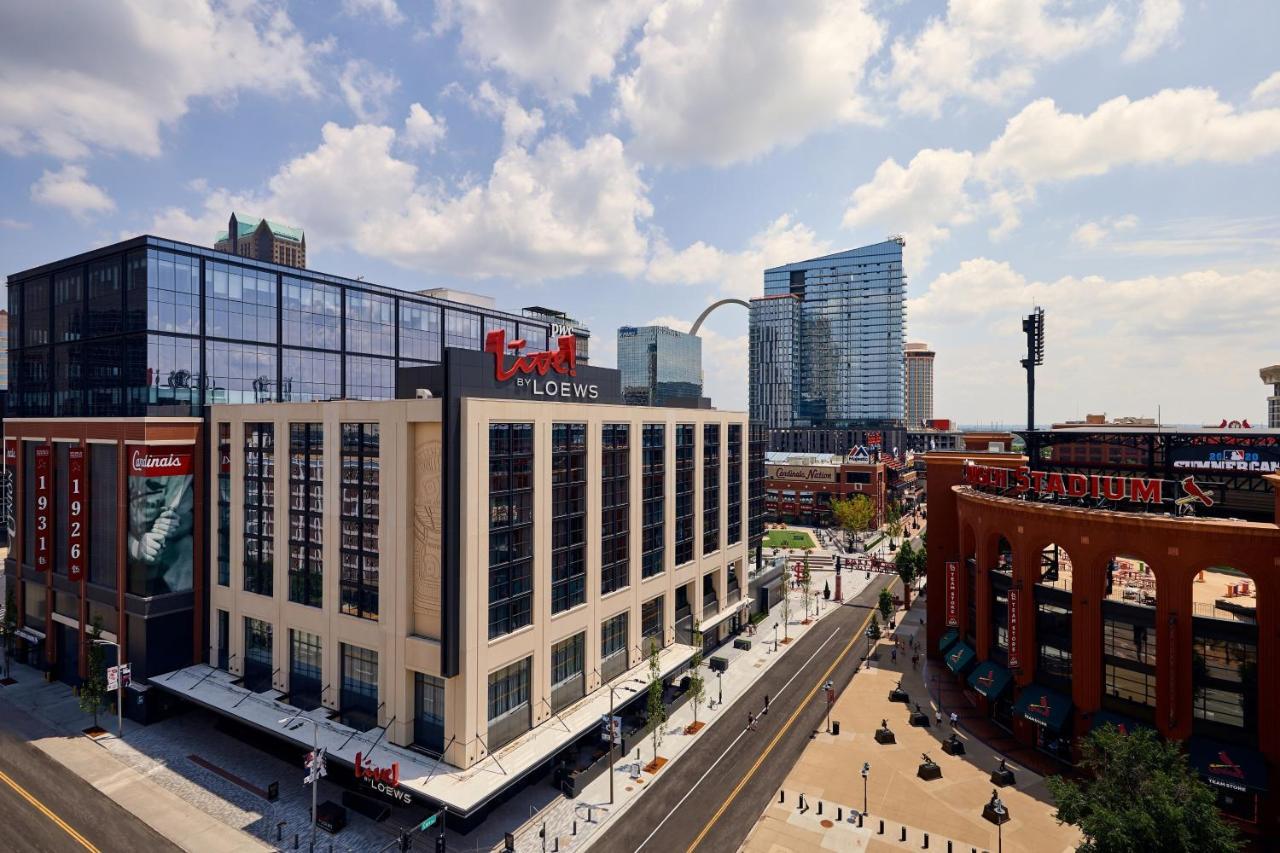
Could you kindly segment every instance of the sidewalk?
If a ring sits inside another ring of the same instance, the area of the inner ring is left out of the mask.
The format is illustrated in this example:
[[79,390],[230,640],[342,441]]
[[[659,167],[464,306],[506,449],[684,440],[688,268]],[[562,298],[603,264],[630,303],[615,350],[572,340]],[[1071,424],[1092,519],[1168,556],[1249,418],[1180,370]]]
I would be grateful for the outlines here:
[[[647,764],[652,757],[652,740],[649,736],[639,745],[640,761],[635,750],[618,757],[614,770],[615,803],[609,806],[609,776],[607,772],[588,785],[575,801],[559,796],[533,816],[521,796],[496,811],[475,835],[485,834],[488,826],[493,826],[492,844],[481,849],[500,848],[502,833],[515,827],[516,853],[541,853],[544,843],[538,832],[546,822],[546,850],[577,851],[589,849],[601,826],[625,811],[645,790],[653,775],[637,770],[637,764]],[[709,670],[704,669],[708,700],[718,700],[722,686],[724,702],[712,708],[702,707],[697,719],[709,725],[745,726],[746,719],[722,719],[724,708],[749,689],[764,672],[795,647],[795,640],[822,624],[822,618],[836,611],[835,601],[825,601],[818,605],[818,618],[808,626],[802,625],[803,605],[799,591],[792,591],[788,632],[792,643],[780,645],[775,654],[773,624],[779,622],[778,637],[783,638],[779,603],[760,624],[751,650],[735,650],[731,642],[713,652],[730,660],[721,685]],[[660,773],[667,771],[672,763],[679,760],[706,728],[693,735],[684,735],[684,728],[693,721],[693,708],[689,702],[670,716],[659,752],[669,763]],[[869,584],[861,574],[844,572],[844,598],[851,599]],[[812,588],[821,601],[823,573],[816,571]],[[472,849],[472,836],[466,837],[466,849]]]
[[[100,715],[99,724],[113,732],[95,741],[81,733],[93,720],[81,712],[70,687],[60,683],[46,683],[40,672],[16,663],[11,668],[18,683],[0,688],[0,702],[8,708],[3,715],[4,725],[90,784],[184,850],[216,853],[273,849],[253,837],[214,818],[113,756],[106,744],[116,740],[114,716]],[[141,729],[126,719],[125,737]]]

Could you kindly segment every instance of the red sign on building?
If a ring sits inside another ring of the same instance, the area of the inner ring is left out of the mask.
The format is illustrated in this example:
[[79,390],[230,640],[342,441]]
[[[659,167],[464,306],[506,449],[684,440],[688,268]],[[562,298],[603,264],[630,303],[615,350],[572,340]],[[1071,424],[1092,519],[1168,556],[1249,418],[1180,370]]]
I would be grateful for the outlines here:
[[86,451],[84,447],[70,447],[68,451],[68,477],[67,481],[68,513],[67,535],[68,539],[68,557],[67,572],[69,580],[78,581],[84,577],[86,561],[85,539],[87,490],[85,480],[85,465]]
[[958,598],[959,584],[959,562],[949,560],[946,564],[946,626],[951,627],[959,627],[959,602]]
[[1008,603],[1007,636],[1009,669],[1013,670],[1020,667],[1019,638],[1019,609],[1018,604],[1021,591],[1015,587],[1008,590]]
[[[494,356],[495,366],[495,377],[500,383],[520,374],[546,376],[549,372],[576,377],[576,338],[571,335],[558,337],[558,349],[522,355],[517,354],[525,345],[525,340],[519,339],[506,343],[504,329],[487,332],[484,350]],[[515,360],[509,369],[504,363],[507,354],[515,355]]]
[[144,446],[134,445],[129,448],[129,477],[165,477],[191,475],[194,470],[192,446]]
[[34,549],[35,563],[37,571],[45,571],[50,569],[52,524],[52,446],[48,442],[35,447],[35,486]]

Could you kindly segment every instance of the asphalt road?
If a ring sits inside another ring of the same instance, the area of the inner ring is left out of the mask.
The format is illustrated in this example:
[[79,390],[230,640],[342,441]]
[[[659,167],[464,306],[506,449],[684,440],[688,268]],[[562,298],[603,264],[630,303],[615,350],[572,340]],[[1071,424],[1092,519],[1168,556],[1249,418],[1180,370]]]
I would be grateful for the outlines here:
[[[882,588],[897,576],[877,575],[865,591],[825,618],[727,710],[727,716],[708,728],[680,760],[667,766],[649,783],[651,787],[592,844],[595,849],[606,851],[640,851],[644,853],[677,853],[681,851],[737,851],[816,731],[825,727],[826,705],[822,685],[830,678],[839,692],[847,688],[867,647],[863,628]],[[769,710],[753,732],[745,729],[749,711],[760,714],[766,693],[770,698]]]
[[[89,850],[112,851],[175,851],[179,849],[100,792],[33,746],[4,728],[0,728],[0,824],[3,828],[2,849],[15,852],[84,853]],[[53,815],[42,812],[41,806]]]

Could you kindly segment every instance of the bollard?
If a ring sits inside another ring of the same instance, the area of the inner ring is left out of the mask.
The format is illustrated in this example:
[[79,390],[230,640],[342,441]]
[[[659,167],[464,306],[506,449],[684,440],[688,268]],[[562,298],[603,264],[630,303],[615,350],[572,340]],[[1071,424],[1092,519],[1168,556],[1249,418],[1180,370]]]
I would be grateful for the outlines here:
[[883,835],[885,831],[884,825],[884,821],[882,818],[879,822],[879,827],[878,834]]
[[280,841],[282,838],[282,830],[283,826],[287,824],[287,821],[281,821],[277,823],[277,841]]
[[838,806],[837,809],[837,813],[836,822],[842,822],[842,807]]
[[905,826],[900,827],[900,842],[905,842],[907,839],[907,831]]
[[818,803],[817,812],[818,816],[823,814],[823,803],[821,800]]
[[577,835],[577,823],[575,818],[572,823],[572,835],[575,836]]
[[296,851],[299,847],[299,834],[295,833],[294,837],[293,848]]
[[553,848],[552,853],[559,853],[559,838],[557,835],[553,840]]
[[865,815],[862,813],[858,813],[858,827],[863,829],[864,823],[864,819]]
[[785,803],[785,791],[780,788],[779,795],[779,803]]
[[929,835],[926,831],[923,836],[923,849],[929,849]]
[[948,839],[947,846],[947,853],[953,853],[953,842],[949,840]]

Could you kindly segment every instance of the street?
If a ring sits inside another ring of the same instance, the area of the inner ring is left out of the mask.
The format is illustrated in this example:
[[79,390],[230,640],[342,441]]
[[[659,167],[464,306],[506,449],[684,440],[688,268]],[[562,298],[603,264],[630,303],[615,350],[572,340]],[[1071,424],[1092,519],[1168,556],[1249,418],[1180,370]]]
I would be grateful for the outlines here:
[[0,727],[0,817],[4,825],[5,849],[15,851],[105,851],[165,851],[179,849],[98,791],[26,741]]
[[[827,680],[833,681],[838,692],[846,688],[867,647],[864,631],[879,592],[894,576],[880,575],[856,598],[822,620],[817,629],[805,634],[778,664],[768,670],[746,695],[731,704],[726,717],[708,729],[681,760],[668,766],[649,782],[651,789],[593,842],[597,849],[612,851],[736,851],[816,730],[824,727],[826,706],[821,688]],[[760,718],[755,731],[745,730],[749,712]],[[768,714],[760,717],[766,694],[770,697]]]

